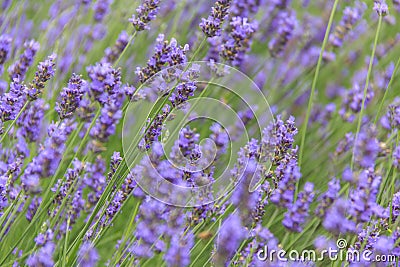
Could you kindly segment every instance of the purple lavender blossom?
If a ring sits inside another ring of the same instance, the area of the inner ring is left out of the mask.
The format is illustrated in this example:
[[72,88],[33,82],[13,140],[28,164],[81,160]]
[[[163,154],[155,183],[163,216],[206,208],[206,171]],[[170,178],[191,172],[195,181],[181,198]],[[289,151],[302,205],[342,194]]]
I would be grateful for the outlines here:
[[81,246],[78,253],[78,264],[79,266],[83,266],[92,267],[97,266],[97,263],[99,259],[99,256],[97,250],[89,243],[91,242],[84,242]]
[[42,92],[45,86],[45,84],[48,80],[54,76],[55,72],[54,68],[55,64],[54,61],[56,57],[56,55],[54,54],[50,56],[43,62],[39,62],[38,69],[32,82],[29,84],[27,94],[31,101],[32,100],[36,100]]
[[386,114],[382,116],[381,120],[380,121],[382,126],[385,128],[389,130],[393,129],[399,129],[400,127],[400,98],[396,97],[392,103],[388,106]]
[[192,233],[189,233],[184,236],[174,235],[171,240],[171,245],[164,255],[164,258],[168,266],[173,267],[188,266],[190,263],[190,251],[194,244],[194,237]]
[[315,214],[320,217],[324,217],[328,208],[329,208],[336,199],[338,197],[340,188],[340,182],[338,179],[334,178],[328,183],[328,188],[326,192],[319,197],[319,204],[315,211]]
[[158,12],[160,8],[159,9],[160,0],[144,0],[144,1],[136,10],[137,14],[132,16],[129,20],[137,31],[149,30],[150,29],[149,25],[148,25],[150,21],[155,20]]
[[393,164],[396,168],[400,168],[400,146],[398,146],[394,148],[393,155]]
[[117,41],[116,42],[113,47],[109,47],[104,51],[105,55],[102,59],[101,62],[103,62],[114,63],[120,56],[128,44],[129,40],[129,35],[125,32],[127,31],[122,31],[118,37]]
[[37,129],[41,129],[42,120],[43,120],[45,112],[49,107],[49,106],[43,99],[39,99],[33,103],[30,103],[29,107],[22,113],[17,122],[17,124],[20,128],[17,131],[17,136],[20,138],[25,138],[29,142],[34,142],[38,141],[40,136],[40,131]]
[[4,64],[8,59],[10,55],[11,49],[11,42],[12,40],[10,36],[6,35],[1,35],[0,38],[0,75],[3,73],[4,69]]
[[310,207],[310,203],[313,201],[314,195],[313,188],[314,190],[314,185],[308,181],[304,186],[304,190],[299,193],[298,198],[294,204],[289,207],[287,212],[282,222],[283,225],[288,229],[297,232],[301,232],[303,228],[302,227],[308,216],[308,212]]
[[[353,88],[345,92],[345,93],[341,108],[339,109],[339,113],[342,117],[345,120],[350,122],[354,121],[355,117],[354,113],[359,113],[361,110],[362,103],[364,92],[363,94],[363,90],[358,83],[354,83],[356,84],[353,84]],[[367,94],[365,100],[365,107],[369,104],[371,100],[374,96],[374,93],[371,87],[367,87]]]
[[[294,197],[295,183],[300,179],[301,175],[296,159],[291,159],[282,171],[282,177],[278,183],[278,187],[274,191],[270,198],[271,202],[279,206],[284,207],[290,207],[293,201]],[[274,172],[278,172],[282,170],[278,169]]]
[[388,7],[385,0],[374,0],[374,5],[373,10],[376,11],[379,16],[386,16],[389,12]]
[[108,13],[110,8],[111,3],[112,5],[113,0],[97,0],[93,6],[94,12],[94,17],[95,21],[100,22],[101,22]]
[[288,42],[292,39],[294,32],[295,28],[296,28],[298,23],[294,11],[288,12],[285,11],[278,14],[276,25],[277,28],[276,33],[269,43],[268,48],[272,56],[274,57],[278,56],[282,54]]
[[335,28],[333,33],[329,37],[329,42],[335,47],[342,47],[344,40],[349,33],[357,23],[362,17],[366,7],[365,3],[356,2],[355,7],[346,6],[343,12],[343,16],[339,23]]
[[55,244],[52,242],[48,242],[43,246],[36,252],[35,252],[31,255],[30,255],[26,261],[26,265],[30,267],[42,266],[45,267],[50,267],[54,266],[53,254],[55,249]]
[[35,156],[32,160],[27,166],[24,172],[21,177],[21,180],[24,190],[28,192],[37,193],[40,191],[40,179],[47,177],[54,174],[62,157],[62,153],[64,152],[65,144],[67,137],[71,132],[72,128],[64,123],[58,124],[60,125],[52,124],[48,127],[48,138],[46,139],[37,156]]
[[59,115],[60,119],[63,119],[72,117],[75,111],[79,106],[83,96],[84,92],[84,87],[86,82],[82,79],[80,75],[72,74],[71,78],[69,79],[68,86],[63,88],[61,94],[61,101],[56,103],[56,110]]
[[234,253],[238,248],[243,239],[246,237],[246,229],[242,226],[240,218],[237,214],[233,214],[226,218],[221,227],[217,241],[217,249],[215,257],[215,263],[219,266],[225,265],[225,262],[229,261],[232,257]]
[[155,46],[155,52],[148,61],[146,67],[142,68],[138,67],[136,73],[142,83],[148,80],[149,78],[157,73],[167,66],[173,66],[185,63],[187,59],[186,57],[186,53],[189,49],[189,46],[187,44],[183,46],[178,45],[176,39],[172,38],[171,41],[164,40],[164,35],[160,34],[156,40],[157,44]]
[[350,232],[354,232],[356,229],[356,224],[352,221],[347,218],[347,212],[350,207],[350,203],[342,198],[338,198],[328,210],[324,219],[323,224],[324,228],[333,233],[338,234],[342,234]]
[[211,12],[207,19],[203,18],[202,19],[201,23],[199,25],[202,30],[207,37],[221,36],[221,28],[224,21],[228,13],[231,2],[231,0],[217,0],[212,8]]
[[25,50],[21,56],[20,56],[19,60],[9,67],[8,72],[11,79],[17,78],[19,77],[22,81],[25,77],[25,74],[28,69],[32,64],[35,56],[40,47],[39,43],[34,40],[30,40],[25,42],[24,45]]
[[120,70],[112,67],[110,63],[97,63],[93,66],[87,67],[87,71],[91,81],[89,84],[90,92],[97,101],[103,106],[110,101],[110,98],[114,99],[117,95],[121,93],[121,77]]
[[376,202],[379,189],[381,182],[381,177],[374,173],[372,169],[367,170],[363,170],[359,175],[357,188],[350,192],[350,201],[349,214],[358,222],[366,222],[370,220],[373,215],[380,217],[385,216],[383,208],[379,206]]
[[14,120],[24,105],[26,100],[26,96],[25,95],[27,88],[17,77],[10,83],[10,91],[1,96],[0,101],[0,115],[2,121]]
[[230,23],[231,31],[227,39],[223,43],[221,49],[221,54],[224,59],[236,66],[240,65],[244,58],[245,54],[250,47],[251,43],[251,39],[258,27],[257,23],[253,22],[249,22],[247,18],[237,17],[233,17]]
[[377,141],[376,135],[377,135],[375,127],[369,127],[367,128],[362,128],[358,135],[356,142],[355,141],[354,154],[355,162],[362,167],[365,168],[373,167],[380,151],[381,151],[378,140]]

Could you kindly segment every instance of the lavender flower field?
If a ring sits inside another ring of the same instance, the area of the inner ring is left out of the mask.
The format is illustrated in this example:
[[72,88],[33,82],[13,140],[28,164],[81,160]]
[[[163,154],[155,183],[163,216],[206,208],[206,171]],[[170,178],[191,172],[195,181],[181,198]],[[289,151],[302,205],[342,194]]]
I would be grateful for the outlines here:
[[400,0],[215,0],[66,0],[18,1],[2,0],[0,17],[0,266],[85,266],[174,266],[398,266],[400,257]]

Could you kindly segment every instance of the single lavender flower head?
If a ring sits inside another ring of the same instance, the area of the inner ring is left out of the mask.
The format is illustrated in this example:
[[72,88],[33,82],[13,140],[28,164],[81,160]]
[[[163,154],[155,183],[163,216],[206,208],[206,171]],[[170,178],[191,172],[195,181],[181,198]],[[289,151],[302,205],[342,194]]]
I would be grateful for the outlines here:
[[9,67],[8,71],[10,78],[14,79],[18,77],[23,80],[28,69],[32,64],[35,56],[40,47],[39,43],[34,40],[30,40],[25,42],[24,45],[25,50],[18,60],[12,65]]
[[207,37],[221,36],[221,28],[224,21],[228,13],[231,2],[231,0],[217,0],[212,8],[212,10],[210,14],[207,19],[203,18],[202,19],[201,23],[199,25],[202,30]]
[[12,40],[10,36],[6,35],[1,35],[0,38],[0,74],[2,74],[4,70],[4,64],[8,59],[10,55],[11,49],[11,42]]
[[373,10],[376,11],[379,16],[385,16],[389,13],[388,6],[385,0],[374,0],[374,5]]
[[129,20],[137,31],[149,30],[150,28],[148,24],[149,24],[149,22],[155,19],[160,8],[160,6],[159,8],[160,0],[144,0],[144,1],[136,10],[137,14],[132,16]]
[[302,229],[302,225],[306,220],[309,211],[310,205],[313,200],[314,196],[314,191],[313,193],[314,186],[311,182],[307,182],[304,187],[303,191],[299,193],[298,198],[294,204],[290,206],[287,213],[286,213],[282,223],[287,229],[297,232],[301,232],[303,228]]
[[74,112],[78,108],[83,97],[84,92],[84,87],[86,83],[81,77],[81,76],[76,74],[72,74],[67,87],[63,88],[61,95],[61,101],[56,103],[56,110],[59,115],[60,119],[68,118],[72,117]]
[[27,93],[29,98],[33,100],[37,99],[41,94],[45,86],[45,84],[49,79],[53,77],[55,73],[55,69],[54,68],[55,64],[54,59],[55,61],[56,55],[54,54],[50,56],[43,62],[39,62],[38,69],[32,82],[29,84]]
[[92,267],[97,266],[97,263],[99,259],[99,256],[97,251],[92,245],[90,242],[84,242],[81,246],[78,253],[78,266]]

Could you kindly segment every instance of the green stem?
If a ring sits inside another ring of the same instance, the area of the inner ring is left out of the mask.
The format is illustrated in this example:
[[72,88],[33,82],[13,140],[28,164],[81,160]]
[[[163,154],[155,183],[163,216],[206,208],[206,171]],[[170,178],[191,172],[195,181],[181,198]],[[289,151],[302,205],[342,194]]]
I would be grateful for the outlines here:
[[[308,106],[304,122],[303,123],[301,139],[299,155],[299,167],[301,167],[302,163],[304,149],[305,141],[306,134],[312,107],[318,78],[320,69],[322,64],[323,56],[329,37],[329,36],[333,22],[333,20],[339,0],[335,0],[333,5],[328,24],[326,29],[325,34],[322,45],[317,64],[314,77],[312,82],[311,91],[309,99]],[[296,200],[298,191],[299,181],[296,184],[296,189],[295,193],[294,202]]]
[[[364,88],[362,103],[358,121],[356,134],[355,139],[355,143],[357,142],[359,133],[360,132],[363,115],[365,107],[364,108],[365,104],[367,92],[372,71],[372,68],[375,56],[376,49],[379,37],[380,30],[382,22],[382,16],[379,16],[378,24],[375,36],[374,44],[370,58],[369,64],[368,71]],[[354,164],[355,149],[355,145],[354,144],[351,162],[351,170],[353,170]]]

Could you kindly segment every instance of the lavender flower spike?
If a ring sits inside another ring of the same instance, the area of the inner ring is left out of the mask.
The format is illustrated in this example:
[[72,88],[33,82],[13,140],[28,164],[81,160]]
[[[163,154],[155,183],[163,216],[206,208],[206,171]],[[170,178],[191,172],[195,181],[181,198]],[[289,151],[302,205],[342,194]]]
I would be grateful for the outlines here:
[[379,16],[386,16],[389,12],[388,7],[385,1],[386,0],[374,0],[374,5],[373,10],[375,10]]
[[36,100],[42,92],[45,86],[45,84],[50,78],[54,76],[55,72],[54,65],[55,67],[54,59],[55,61],[56,55],[54,54],[50,56],[44,62],[40,62],[38,66],[38,69],[33,80],[28,87],[28,97],[32,100]]
[[10,55],[11,47],[11,43],[12,39],[7,35],[1,35],[0,38],[0,75],[2,74],[4,70],[4,66],[3,65],[9,57]]
[[34,40],[31,40],[24,43],[24,47],[25,49],[24,53],[20,56],[19,60],[9,67],[8,72],[9,72],[9,76],[13,79],[18,77],[23,80],[25,76],[27,70],[32,64],[35,56],[40,47],[39,43]]
[[300,232],[302,231],[302,225],[305,221],[307,217],[310,204],[314,198],[314,194],[313,190],[314,186],[311,182],[307,182],[304,187],[304,191],[300,192],[298,198],[294,204],[290,207],[288,211],[285,215],[283,222],[282,222],[285,227],[293,231]]
[[136,9],[137,15],[132,15],[132,16],[129,20],[133,25],[137,31],[149,30],[149,28],[148,23],[156,18],[156,16],[159,10],[159,6],[160,0],[144,0],[143,4],[141,5]]
[[68,118],[72,116],[74,112],[79,106],[79,104],[82,99],[84,92],[83,85],[84,87],[85,81],[79,75],[73,74],[72,75],[68,83],[68,87],[63,88],[61,95],[61,101],[56,103],[56,110],[59,115],[60,119]]
[[212,8],[211,14],[209,15],[207,19],[203,18],[202,17],[202,21],[199,25],[207,37],[221,36],[221,27],[228,13],[229,8],[231,3],[231,0],[217,0]]

